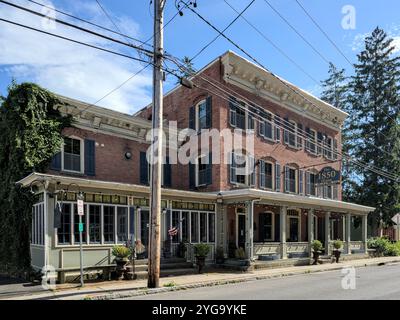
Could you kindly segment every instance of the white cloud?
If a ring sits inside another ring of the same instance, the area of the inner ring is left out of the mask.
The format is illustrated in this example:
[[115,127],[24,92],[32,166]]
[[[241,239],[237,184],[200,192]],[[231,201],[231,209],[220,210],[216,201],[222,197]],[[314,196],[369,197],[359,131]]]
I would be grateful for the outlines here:
[[[0,21],[0,70],[16,78],[18,82],[27,81],[35,82],[57,93],[91,103],[96,101],[125,81],[144,66],[138,62],[52,37],[5,23]],[[131,113],[150,102],[151,96],[151,69],[148,68],[98,104],[122,112]],[[57,24],[55,29],[45,30],[94,45],[137,56],[136,52],[111,43],[106,40]],[[43,30],[43,22],[41,18],[1,4],[2,17]],[[90,14],[93,22],[106,26],[112,29],[100,9],[85,1],[79,1],[79,11],[84,5],[86,14]],[[129,32],[131,36],[139,38],[138,32],[139,28],[137,23],[128,17],[122,16],[116,16],[115,21],[123,32]],[[21,5],[40,11],[38,6],[28,4],[20,1]],[[79,16],[78,7],[71,6],[68,11]],[[57,16],[58,18],[78,24],[77,21],[68,19],[64,16]],[[89,25],[79,24],[87,29]]]

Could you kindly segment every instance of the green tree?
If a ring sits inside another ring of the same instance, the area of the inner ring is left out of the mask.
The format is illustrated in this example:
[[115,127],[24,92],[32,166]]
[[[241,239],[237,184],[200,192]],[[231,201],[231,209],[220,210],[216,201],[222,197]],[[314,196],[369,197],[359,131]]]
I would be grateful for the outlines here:
[[[399,123],[400,107],[400,58],[395,56],[393,42],[382,29],[377,28],[365,40],[365,49],[358,54],[358,62],[355,66],[355,73],[350,82],[349,109],[351,123],[347,129],[347,147],[350,155],[368,165],[372,165],[396,176],[400,176],[400,128]],[[377,208],[370,216],[370,220],[375,227],[382,213],[384,222],[390,222],[390,218],[399,211],[399,182],[382,175],[358,166],[353,168],[358,177],[354,191],[359,202],[366,205],[370,205]]]
[[0,111],[0,234],[0,269],[12,273],[22,273],[30,268],[30,252],[29,248],[31,225],[31,210],[34,198],[30,191],[20,187],[15,183],[33,171],[42,172],[47,168],[52,156],[60,149],[62,142],[61,132],[64,127],[69,126],[71,122],[70,118],[61,116],[57,108],[61,103],[54,94],[31,83],[25,83],[18,85],[13,81],[8,90],[8,95],[1,100]]

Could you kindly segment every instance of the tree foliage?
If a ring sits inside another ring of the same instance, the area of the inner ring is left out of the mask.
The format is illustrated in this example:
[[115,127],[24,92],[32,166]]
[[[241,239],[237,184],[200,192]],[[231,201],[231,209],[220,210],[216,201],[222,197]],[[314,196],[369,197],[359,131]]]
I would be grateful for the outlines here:
[[27,271],[30,266],[30,252],[29,248],[31,225],[31,210],[34,198],[30,191],[17,186],[16,182],[33,171],[42,172],[47,168],[52,156],[60,150],[62,142],[61,130],[71,124],[70,117],[63,117],[56,108],[62,104],[54,94],[32,83],[26,83],[20,84],[12,83],[8,90],[8,95],[1,101],[0,110],[0,219],[0,268],[11,273]]

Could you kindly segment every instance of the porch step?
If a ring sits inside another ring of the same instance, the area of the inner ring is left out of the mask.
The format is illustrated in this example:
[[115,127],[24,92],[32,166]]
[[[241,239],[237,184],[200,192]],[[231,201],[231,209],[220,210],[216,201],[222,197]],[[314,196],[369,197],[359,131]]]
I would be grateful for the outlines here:
[[179,263],[186,262],[186,259],[184,258],[170,257],[172,258],[161,258],[160,263],[162,264],[166,264]]

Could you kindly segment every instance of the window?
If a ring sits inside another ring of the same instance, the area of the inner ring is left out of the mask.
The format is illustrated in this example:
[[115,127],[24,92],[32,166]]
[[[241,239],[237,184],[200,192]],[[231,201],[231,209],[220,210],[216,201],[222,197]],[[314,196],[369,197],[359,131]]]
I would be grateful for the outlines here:
[[204,100],[198,104],[197,107],[197,129],[199,132],[202,128],[203,129],[207,128],[207,108],[206,101]]
[[32,211],[32,224],[31,239],[31,243],[37,245],[44,245],[44,203],[42,202],[34,205],[33,204]]
[[295,147],[297,146],[296,141],[296,131],[295,133],[296,127],[296,123],[291,121],[288,125],[289,129],[289,131],[288,136],[289,134],[288,143],[289,145]]
[[65,202],[62,206],[61,219],[61,227],[57,229],[57,233],[58,243],[61,244],[70,244],[71,242],[71,204],[65,204]]
[[126,207],[117,207],[117,238],[118,242],[124,242],[128,240],[128,208]]
[[191,241],[192,243],[199,242],[199,227],[198,216],[198,212],[191,212]]
[[115,207],[113,206],[104,206],[103,209],[104,210],[103,215],[103,221],[104,221],[103,225],[104,231],[103,229],[104,241],[106,243],[114,243],[115,241],[115,237],[114,233],[115,227]]
[[67,137],[64,138],[63,157],[63,170],[68,171],[82,172],[83,167],[82,163],[83,157],[83,144],[81,140]]
[[231,152],[230,176],[230,182],[236,184],[241,184],[249,186],[254,186],[255,182],[254,157],[245,155],[243,153],[239,153]]
[[296,193],[297,191],[297,170],[293,168],[286,166],[285,169],[285,191],[287,192]]
[[266,241],[271,241],[273,238],[273,233],[272,235],[273,229],[273,222],[272,213],[268,212],[264,212],[266,213],[260,213],[259,216],[259,241],[265,242]]
[[[180,212],[178,211],[173,211],[172,214],[172,223],[171,228],[175,228],[180,229]],[[180,230],[178,230],[178,232],[174,235],[172,237],[172,242],[176,243],[179,242],[179,236]]]
[[196,171],[196,186],[198,186],[207,185],[212,183],[212,177],[211,173],[212,167],[212,157],[210,152],[208,155],[202,155],[198,157],[198,160],[196,166],[197,170]]
[[95,205],[90,205],[89,208],[89,239],[90,243],[100,243],[101,241],[101,206]]
[[248,129],[249,130],[253,130],[254,128],[254,119],[250,112],[247,110],[253,109],[244,102],[242,101],[237,101],[234,97],[230,97],[229,105],[230,109],[230,125],[237,128],[244,130]]
[[260,160],[260,188],[274,189],[273,188],[273,183],[274,179],[273,172],[274,164]]
[[215,242],[215,214],[211,212],[209,213],[208,214],[208,241],[211,242]]
[[306,176],[307,182],[306,180],[307,187],[306,185],[307,190],[306,191],[307,195],[317,196],[316,195],[316,183],[317,175],[314,173],[308,172]]
[[201,212],[200,215],[200,241],[202,242],[206,242],[208,241],[207,236],[207,213],[205,212]]
[[[236,127],[245,130],[246,128],[246,113],[243,108],[237,108],[236,111]],[[244,107],[245,104],[243,103],[239,103]]]
[[[79,218],[77,206],[78,205],[74,204],[74,244],[78,244],[80,243],[79,230]],[[84,227],[82,234],[82,243],[85,243],[86,241],[86,228]],[[85,227],[84,218],[86,215],[86,205],[84,205],[84,216],[82,216],[82,224],[83,222]]]
[[316,154],[317,150],[316,149],[316,131],[308,128],[306,130],[308,140],[307,143],[307,149],[310,153],[315,154]]
[[324,151],[324,156],[329,159],[333,159],[332,154],[333,146],[332,139],[331,137],[327,137],[325,140]]
[[269,140],[273,140],[274,142],[274,133],[276,133],[274,129],[274,126],[272,120],[272,116],[270,113],[266,113],[262,116],[266,119],[264,122],[259,122],[259,134],[265,138]]
[[190,227],[189,220],[189,212],[183,212],[181,213],[182,217],[182,233],[181,231],[182,235],[182,241],[185,242],[189,242],[189,225]]
[[189,128],[195,130],[199,132],[203,129],[211,128],[212,118],[211,114],[212,108],[212,101],[211,97],[207,97],[207,98],[201,101],[189,109]]

